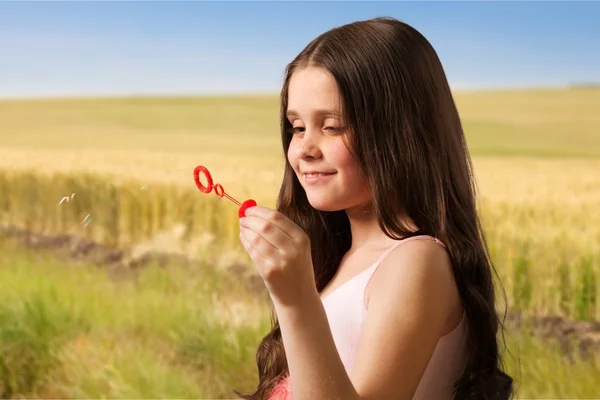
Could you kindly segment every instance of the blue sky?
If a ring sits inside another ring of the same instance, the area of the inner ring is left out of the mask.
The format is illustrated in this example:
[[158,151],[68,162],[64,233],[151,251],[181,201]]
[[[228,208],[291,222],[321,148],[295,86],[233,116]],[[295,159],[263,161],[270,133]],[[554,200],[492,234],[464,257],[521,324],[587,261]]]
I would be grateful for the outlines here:
[[309,41],[324,31],[346,23],[378,16],[392,16],[407,22],[422,32],[437,50],[452,86],[456,88],[559,86],[575,81],[600,81],[600,2],[268,2],[0,2],[0,97],[95,95],[191,94],[269,92],[278,92],[285,66]]

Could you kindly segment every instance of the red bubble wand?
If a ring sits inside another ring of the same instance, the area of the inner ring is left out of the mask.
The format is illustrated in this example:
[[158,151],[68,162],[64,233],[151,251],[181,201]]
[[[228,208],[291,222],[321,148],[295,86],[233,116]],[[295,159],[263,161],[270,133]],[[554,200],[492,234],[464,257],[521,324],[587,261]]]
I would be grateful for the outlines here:
[[[209,171],[203,166],[197,166],[194,170],[194,179],[197,187],[202,193],[208,194],[214,189],[216,195],[220,198],[226,197],[240,207],[238,213],[239,218],[244,217],[246,209],[258,205],[254,200],[250,199],[247,200],[242,203],[239,202],[226,193],[225,192],[221,184],[213,185],[212,177]],[[202,185],[200,181],[200,173],[203,173],[207,181],[207,186]]]

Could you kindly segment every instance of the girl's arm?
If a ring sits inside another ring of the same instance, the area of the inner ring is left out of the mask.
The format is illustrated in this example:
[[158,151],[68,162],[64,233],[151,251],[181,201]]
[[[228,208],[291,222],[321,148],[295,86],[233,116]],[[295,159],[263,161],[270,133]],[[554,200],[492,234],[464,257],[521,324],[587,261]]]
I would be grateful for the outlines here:
[[303,301],[294,305],[275,304],[288,363],[292,388],[295,400],[357,400],[412,399],[421,378],[449,317],[460,303],[448,255],[439,245],[429,241],[410,241],[397,247],[383,261],[370,282],[370,296],[367,316],[363,327],[351,377],[347,374],[337,352],[322,303],[317,292],[306,295]]

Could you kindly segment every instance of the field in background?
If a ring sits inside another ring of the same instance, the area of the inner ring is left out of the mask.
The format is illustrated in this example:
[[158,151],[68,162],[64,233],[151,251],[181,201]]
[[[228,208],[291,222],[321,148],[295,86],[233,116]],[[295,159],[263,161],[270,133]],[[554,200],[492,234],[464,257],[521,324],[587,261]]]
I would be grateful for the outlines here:
[[[208,230],[220,245],[238,254],[236,205],[196,191],[191,170],[199,163],[208,167],[217,183],[239,201],[251,197],[267,207],[274,207],[283,165],[278,127],[278,99],[274,97],[234,98],[92,99],[86,100],[0,101],[0,218],[7,223],[49,233],[76,233],[114,246],[135,245],[180,222],[184,227],[180,251],[196,254],[212,250],[198,245]],[[573,319],[600,319],[600,112],[600,89],[567,89],[524,91],[459,93],[455,95],[473,158],[480,191],[480,207],[493,258],[507,292],[510,310],[534,314],[556,314]],[[574,367],[559,367],[561,358],[539,344],[521,348],[523,370],[522,397],[566,397],[591,396],[592,382],[579,391],[566,380],[571,375],[594,381],[600,374],[592,368],[587,379]],[[72,201],[58,205],[62,197],[77,193]],[[85,227],[80,222],[89,213],[94,221]],[[168,396],[186,396],[180,392],[161,392]],[[150,392],[122,392],[148,397]],[[97,310],[113,307],[100,302]],[[36,276],[37,267],[30,267],[29,274]],[[246,354],[238,362],[249,364]],[[513,364],[511,373],[518,375]]]

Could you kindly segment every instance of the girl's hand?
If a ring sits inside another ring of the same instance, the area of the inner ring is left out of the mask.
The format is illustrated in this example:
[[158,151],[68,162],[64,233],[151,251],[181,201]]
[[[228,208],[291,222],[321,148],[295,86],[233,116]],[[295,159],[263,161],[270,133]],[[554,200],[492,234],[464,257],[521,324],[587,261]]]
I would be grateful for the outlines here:
[[246,210],[245,217],[240,219],[240,240],[254,263],[268,290],[274,303],[289,306],[297,305],[307,295],[317,294],[312,261],[310,241],[307,235],[301,228],[280,212],[261,206],[254,206]]

